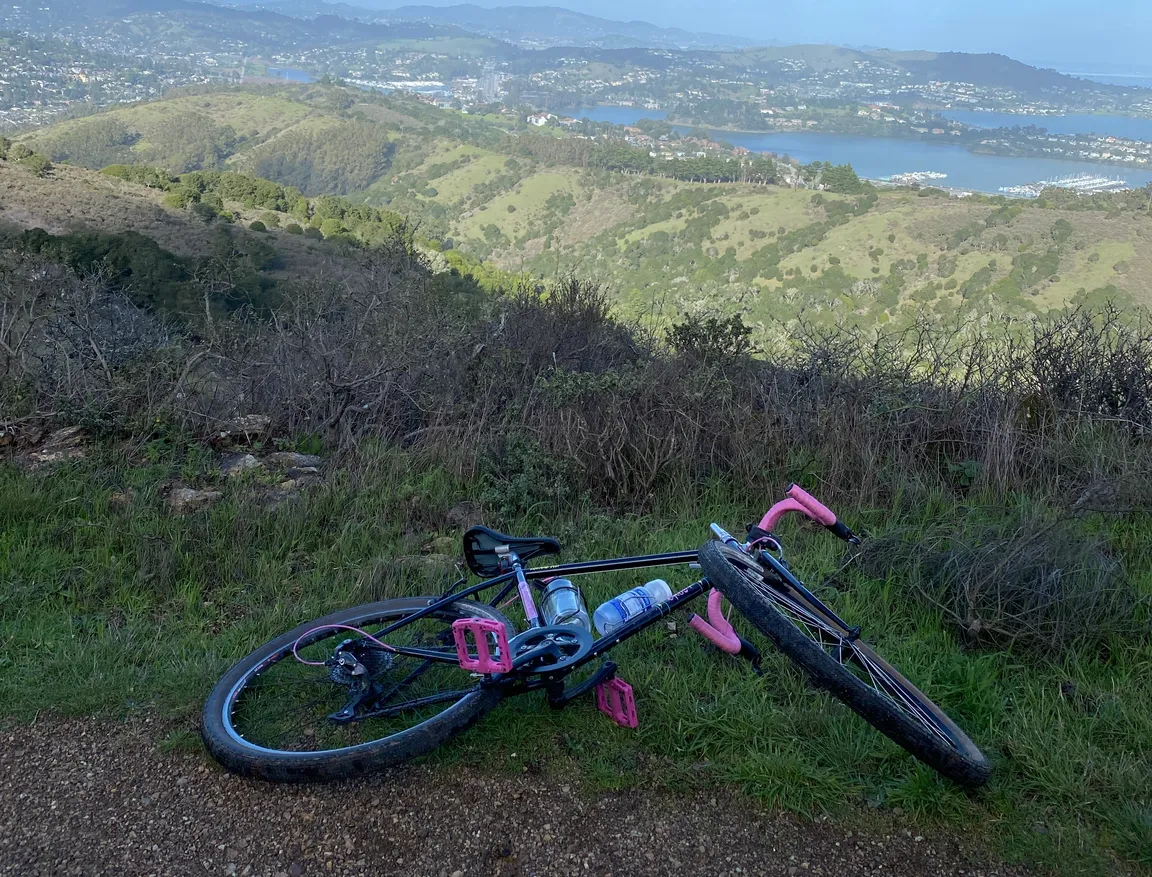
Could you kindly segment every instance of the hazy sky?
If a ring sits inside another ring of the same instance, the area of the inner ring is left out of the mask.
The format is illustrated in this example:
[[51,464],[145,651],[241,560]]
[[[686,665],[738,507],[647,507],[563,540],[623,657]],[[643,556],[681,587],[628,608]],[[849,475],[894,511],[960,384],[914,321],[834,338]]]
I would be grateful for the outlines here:
[[[1078,0],[815,0],[792,0],[788,2],[759,2],[755,0],[544,0],[471,0],[482,6],[513,5],[558,5],[615,20],[641,19],[665,26],[786,41],[879,46],[887,48],[998,52],[1029,61],[1139,65],[1152,68],[1152,0],[1109,0],[1091,4]],[[448,6],[464,0],[406,0]],[[404,0],[395,0],[390,5],[403,5]]]

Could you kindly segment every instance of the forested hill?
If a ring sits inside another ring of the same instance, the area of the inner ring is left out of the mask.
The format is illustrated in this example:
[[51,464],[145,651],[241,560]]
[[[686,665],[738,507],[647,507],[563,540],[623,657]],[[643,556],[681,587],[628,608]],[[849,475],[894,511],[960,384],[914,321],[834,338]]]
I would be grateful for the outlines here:
[[737,47],[756,44],[762,41],[734,36],[691,32],[676,28],[662,28],[643,21],[621,21],[609,20],[563,8],[551,6],[509,6],[485,8],[470,3],[442,7],[410,5],[384,11],[390,19],[425,21],[456,25],[511,41],[535,44],[575,45],[634,46],[675,49]]
[[319,14],[304,18],[284,14],[269,8],[236,8],[191,0],[97,0],[76,5],[68,14],[82,21],[99,22],[120,22],[120,26],[135,33],[138,38],[150,37],[158,44],[183,45],[190,50],[219,51],[221,38],[241,38],[251,53],[272,52],[288,48],[295,49],[405,38],[419,39],[460,35],[466,32],[448,23],[434,23],[415,21],[367,22],[344,16]]
[[[189,93],[65,123],[28,136],[13,148],[96,169],[110,165],[155,166],[163,178],[156,195],[204,223],[260,223],[372,247],[381,210],[410,222],[429,249],[493,269],[544,278],[574,272],[607,285],[623,310],[646,318],[682,312],[740,314],[760,332],[803,313],[818,322],[872,325],[925,312],[944,320],[970,310],[987,316],[1040,314],[1081,302],[1152,302],[1152,253],[1147,192],[1083,199],[1056,192],[1029,204],[984,197],[955,199],[936,189],[875,191],[848,169],[754,158],[652,159],[646,150],[537,131],[512,118],[471,116],[433,108],[411,98],[377,96],[338,87],[311,85]],[[273,194],[224,183],[205,190],[203,173],[221,171],[226,179],[267,179]]]
[[[1100,83],[1087,83],[1081,79],[1049,69],[1038,68],[999,54],[979,54],[952,52],[936,53],[896,53],[876,52],[873,57],[891,61],[914,75],[918,81],[930,80],[967,82],[977,86],[1004,87],[1015,89],[1025,93],[1034,93],[1052,89],[1077,89],[1087,85],[1094,89],[1102,87]],[[1119,86],[1103,87],[1107,90],[1118,90]]]

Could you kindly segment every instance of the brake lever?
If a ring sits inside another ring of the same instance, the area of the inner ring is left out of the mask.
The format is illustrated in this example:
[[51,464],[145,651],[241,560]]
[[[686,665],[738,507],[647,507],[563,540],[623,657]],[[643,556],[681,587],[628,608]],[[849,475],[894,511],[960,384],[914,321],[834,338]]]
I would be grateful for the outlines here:
[[861,544],[860,538],[854,534],[850,528],[845,525],[842,521],[838,520],[834,523],[825,527],[835,535],[849,544],[856,546]]

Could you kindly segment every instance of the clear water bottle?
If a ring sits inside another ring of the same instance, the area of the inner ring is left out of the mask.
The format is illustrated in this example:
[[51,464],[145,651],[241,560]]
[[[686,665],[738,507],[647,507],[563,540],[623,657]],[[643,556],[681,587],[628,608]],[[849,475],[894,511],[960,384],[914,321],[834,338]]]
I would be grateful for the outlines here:
[[543,622],[546,626],[565,625],[580,627],[591,633],[591,624],[584,600],[578,587],[566,578],[555,578],[548,583],[542,595],[540,611]]
[[642,586],[628,591],[604,603],[596,609],[593,618],[597,630],[601,636],[607,636],[623,625],[626,621],[653,606],[672,597],[672,591],[663,579],[655,579]]

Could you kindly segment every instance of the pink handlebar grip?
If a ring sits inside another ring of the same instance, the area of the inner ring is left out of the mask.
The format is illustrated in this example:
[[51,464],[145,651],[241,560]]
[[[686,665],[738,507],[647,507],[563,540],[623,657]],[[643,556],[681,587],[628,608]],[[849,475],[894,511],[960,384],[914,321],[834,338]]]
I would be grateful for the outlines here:
[[793,512],[798,512],[808,517],[812,517],[807,508],[794,499],[788,498],[773,505],[758,524],[759,529],[767,533],[772,533],[779,522],[786,514]]
[[689,620],[689,624],[694,630],[721,650],[731,654],[738,654],[742,647],[739,637],[735,633],[730,623],[725,619],[721,608],[722,596],[720,592],[714,588],[710,592],[707,604],[708,622],[694,613]]
[[837,516],[825,506],[805,491],[795,483],[788,488],[787,495],[802,506],[813,520],[827,527],[834,525],[837,521]]

